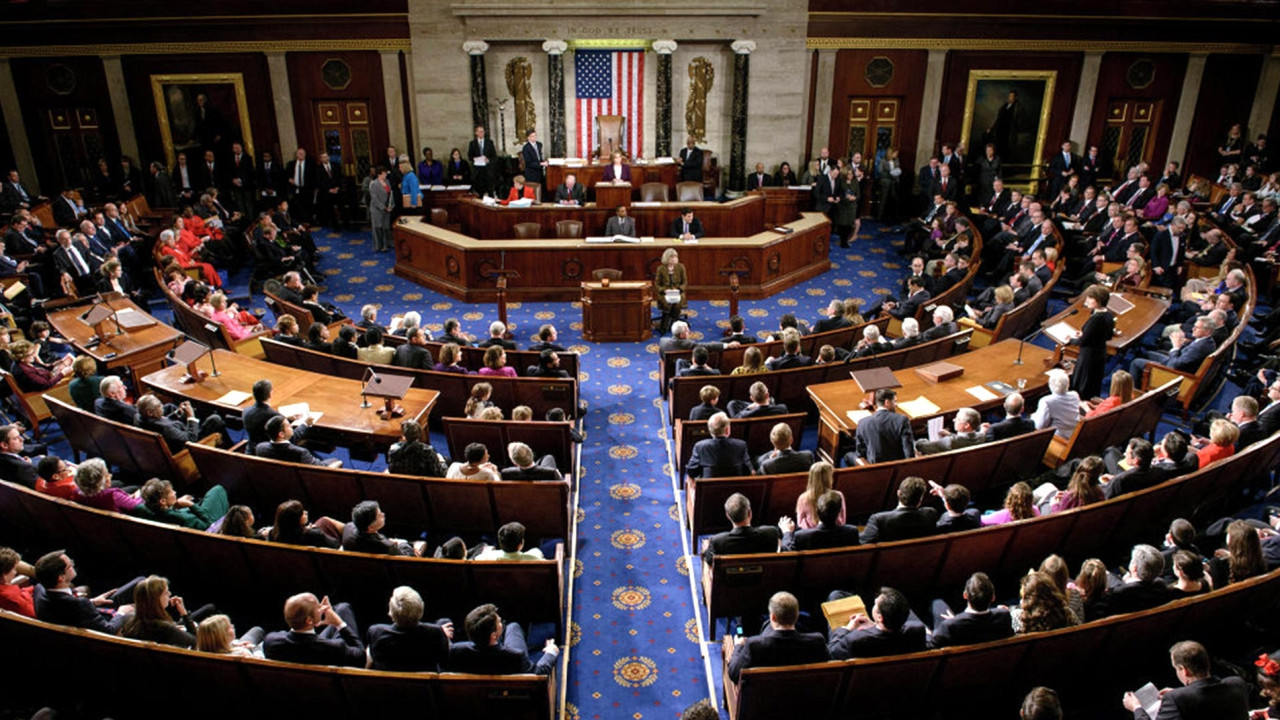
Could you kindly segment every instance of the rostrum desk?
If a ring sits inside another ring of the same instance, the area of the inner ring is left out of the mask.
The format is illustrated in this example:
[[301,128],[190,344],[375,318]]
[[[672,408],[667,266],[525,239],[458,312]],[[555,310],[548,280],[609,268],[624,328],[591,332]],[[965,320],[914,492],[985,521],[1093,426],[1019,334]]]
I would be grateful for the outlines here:
[[650,309],[652,301],[652,283],[645,281],[629,281],[618,280],[607,282],[581,282],[584,338],[591,342],[645,342],[652,335]]

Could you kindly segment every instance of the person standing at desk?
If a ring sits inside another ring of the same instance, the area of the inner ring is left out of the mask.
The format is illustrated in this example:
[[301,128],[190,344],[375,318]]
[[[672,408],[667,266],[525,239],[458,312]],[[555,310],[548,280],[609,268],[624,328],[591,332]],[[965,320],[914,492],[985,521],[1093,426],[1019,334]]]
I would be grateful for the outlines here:
[[1100,396],[1107,357],[1107,343],[1114,333],[1115,317],[1108,309],[1110,292],[1101,285],[1092,285],[1084,291],[1084,307],[1092,313],[1082,327],[1068,343],[1080,348],[1072,378],[1071,386],[1083,400]]
[[627,205],[620,205],[615,212],[615,216],[610,218],[606,224],[605,235],[611,237],[615,235],[620,235],[628,237],[638,237],[634,218],[629,217]]
[[527,141],[521,151],[526,180],[531,183],[543,183],[545,175],[544,170],[548,163],[544,156],[542,143],[537,140],[536,130],[529,128],[526,134]]
[[673,221],[670,227],[669,235],[674,238],[683,241],[697,240],[705,235],[702,223],[695,216],[692,208],[685,207],[681,209],[681,216]]
[[703,151],[697,147],[693,137],[688,137],[687,146],[680,151],[678,158],[681,166],[680,179],[687,182],[703,182]]
[[577,183],[576,174],[570,173],[565,177],[565,182],[558,187],[555,192],[555,201],[559,204],[580,206],[584,204],[586,200],[583,187]]
[[473,183],[478,194],[483,195],[488,194],[492,189],[492,174],[488,165],[497,157],[493,141],[486,138],[484,126],[477,125],[474,129],[475,138],[470,141],[468,148],[468,157],[473,168]]
[[603,177],[603,182],[631,182],[631,175],[630,166],[623,161],[623,156],[621,151],[614,150],[612,154],[611,159],[611,164],[605,166]]
[[[686,290],[687,284],[687,275],[685,267],[679,263],[678,252],[673,248],[667,248],[661,258],[661,264],[658,268],[655,281],[656,301],[663,314],[661,325],[661,334],[666,334],[674,321],[678,319],[681,312],[687,304]],[[667,298],[668,291],[675,291],[676,295],[673,302]]]
[[447,164],[445,171],[444,177],[446,185],[467,185],[471,183],[472,177],[472,173],[470,165],[462,158],[461,151],[456,148],[452,148],[450,155],[450,159]]
[[411,164],[405,159],[398,164],[402,177],[400,185],[400,190],[402,197],[402,207],[406,209],[420,208],[422,203],[420,182]]

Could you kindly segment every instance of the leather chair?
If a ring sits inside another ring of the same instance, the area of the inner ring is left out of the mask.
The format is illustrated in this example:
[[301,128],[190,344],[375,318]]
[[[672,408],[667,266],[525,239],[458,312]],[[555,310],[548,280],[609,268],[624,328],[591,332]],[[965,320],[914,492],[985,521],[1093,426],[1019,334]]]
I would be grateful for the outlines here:
[[572,238],[583,238],[583,225],[582,221],[574,220],[562,220],[557,222],[556,226],[557,238],[563,239]]
[[540,224],[531,222],[518,223],[513,226],[513,230],[514,234],[517,239],[539,239],[541,236],[541,228]]
[[440,227],[448,227],[448,210],[441,208],[432,208],[430,211],[430,224]]
[[643,202],[665,202],[669,201],[669,189],[666,184],[658,182],[649,182],[641,185],[640,190],[640,200]]
[[533,189],[535,200],[538,202],[542,202],[542,183],[526,182],[525,186]]
[[704,200],[703,182],[688,181],[686,182],[681,182],[677,184],[677,202],[698,202]]
[[597,282],[607,278],[611,281],[621,280],[623,274],[621,270],[610,268],[601,268],[593,271],[592,274],[593,279]]

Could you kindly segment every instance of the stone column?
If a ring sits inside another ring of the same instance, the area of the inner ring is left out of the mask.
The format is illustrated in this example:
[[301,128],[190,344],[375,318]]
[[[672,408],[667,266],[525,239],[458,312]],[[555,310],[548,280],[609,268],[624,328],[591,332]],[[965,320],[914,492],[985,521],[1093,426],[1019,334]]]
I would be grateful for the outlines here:
[[728,183],[728,190],[738,192],[745,191],[746,161],[745,157],[748,126],[750,53],[756,49],[756,43],[748,40],[737,40],[730,45],[734,53],[734,79],[732,105],[732,128],[730,144],[730,163]]
[[109,93],[122,155],[134,158],[133,167],[138,168],[141,161],[137,144],[120,55],[102,57],[106,82]]
[[[806,154],[800,158],[800,164],[794,168],[798,178],[803,176],[810,158],[818,158],[822,147],[829,147],[831,135],[831,121],[834,87],[835,64],[837,50],[814,50],[818,55],[818,65],[814,101],[813,146],[805,149]],[[806,52],[806,62],[811,65],[811,55]]]
[[[1088,137],[1093,111],[1102,56],[1102,52],[1085,52],[1080,78],[1080,82],[1076,99],[1071,127],[1068,138],[1076,142],[1080,156],[1086,155],[1091,141]],[[972,148],[970,152],[977,152],[981,150]],[[1050,145],[1061,140],[1054,139]]]
[[[266,52],[277,127],[277,136],[280,147],[276,157],[277,162],[284,163],[293,156],[298,144],[287,66],[284,52]],[[253,148],[259,153],[268,148]]]
[[1280,90],[1280,51],[1273,50],[1272,54],[1264,59],[1257,88],[1246,131],[1248,135],[1247,140],[1251,141],[1259,135],[1267,132]]
[[[1191,53],[1189,56],[1173,127],[1167,160],[1180,162],[1185,174],[1185,157],[1194,113],[1198,100],[1201,83],[1207,60],[1208,53]],[[1124,172],[1124,168],[1116,168],[1118,173]]]
[[381,63],[383,90],[389,143],[413,159],[418,154],[408,145],[409,139],[404,120],[404,101],[402,89],[399,55],[399,51],[379,51]]
[[677,47],[676,40],[657,40],[652,43],[653,50],[657,53],[656,112],[656,126],[655,147],[652,157],[667,157],[672,155],[671,139],[672,131],[672,56]]
[[490,47],[486,42],[477,40],[464,42],[463,49],[470,55],[471,87],[471,103],[473,119],[473,126],[485,126],[487,137],[493,137],[493,133],[488,131],[489,114],[487,92],[484,55]]
[[[904,159],[903,163],[904,167],[919,167],[925,164],[929,156],[934,152],[937,132],[938,113],[940,108],[941,86],[946,63],[947,50],[929,50],[923,92],[923,100],[916,146],[916,156],[913,164],[908,165]],[[974,148],[967,148],[970,155],[981,150]]]
[[37,176],[23,117],[17,94],[10,63],[7,58],[0,58],[0,110],[3,114],[9,140],[15,160],[15,165],[28,189],[33,192],[51,196],[60,190],[50,187],[47,192],[42,190]]
[[565,91],[564,78],[564,53],[568,47],[567,43],[561,40],[548,40],[542,44],[542,48],[548,55],[548,71],[549,83],[548,90],[550,157],[563,157],[567,156]]

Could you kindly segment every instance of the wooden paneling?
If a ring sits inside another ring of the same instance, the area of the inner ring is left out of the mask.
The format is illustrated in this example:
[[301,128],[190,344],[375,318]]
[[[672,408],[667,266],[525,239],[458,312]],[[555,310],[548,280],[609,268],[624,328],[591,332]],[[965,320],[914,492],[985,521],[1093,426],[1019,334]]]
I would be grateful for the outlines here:
[[280,159],[272,92],[266,58],[264,54],[212,54],[208,55],[140,56],[125,56],[122,61],[140,154],[139,166],[145,168],[150,161],[165,161],[150,79],[153,74],[198,74],[241,73],[243,77],[255,154],[260,157],[262,152],[271,150]]
[[[1216,178],[1220,163],[1216,149],[1221,145],[1230,126],[1234,123],[1247,124],[1256,92],[1261,68],[1262,57],[1258,55],[1209,55],[1205,68],[1187,148],[1184,177],[1191,172]],[[1252,141],[1263,129],[1244,127],[1245,144]]]
[[[98,58],[76,57],[72,58],[36,58],[11,60],[11,66],[41,190],[47,195],[55,194],[64,180],[64,174],[59,168],[59,146],[49,118],[49,110],[55,109],[68,111],[67,124],[74,127],[79,121],[76,110],[89,110],[96,115],[97,131],[88,134],[101,139],[101,147],[88,153],[90,157],[105,156],[114,170],[119,156],[119,141],[102,63]],[[51,88],[61,81],[71,85],[71,78],[75,82],[65,94]],[[82,184],[77,177],[67,177],[64,181],[77,187]],[[56,79],[50,83],[51,68]],[[58,134],[65,141],[66,135]]]
[[[300,144],[314,157],[318,154],[321,143],[314,114],[315,100],[368,100],[374,161],[382,163],[389,140],[381,60],[379,54],[373,51],[353,52],[316,52],[290,53],[286,56],[297,136]],[[342,60],[350,69],[350,82],[345,88],[334,89],[325,84],[321,68],[331,59]],[[398,148],[402,152],[408,152],[416,164],[418,153],[412,149]],[[292,157],[293,148],[282,148],[288,157]]]
[[[1082,156],[1086,153],[1089,144],[1099,144],[1106,126],[1108,101],[1115,99],[1144,99],[1162,102],[1161,120],[1155,135],[1153,155],[1146,159],[1158,171],[1171,159],[1181,162],[1183,158],[1168,158],[1167,153],[1180,97],[1187,59],[1186,55],[1125,53],[1107,53],[1102,57],[1092,115],[1087,138],[1070,138],[1079,144],[1077,151]],[[1136,89],[1129,84],[1128,77],[1130,68],[1139,60],[1150,60],[1155,70],[1149,86]],[[1053,151],[1059,147],[1054,143],[1048,150]]]
[[[847,156],[850,107],[850,97],[903,97],[896,135],[896,145],[900,150],[903,168],[911,168],[922,164],[919,158],[928,154],[934,148],[917,148],[916,144],[921,111],[923,87],[928,54],[922,50],[842,50],[837,52],[828,144],[833,157]],[[891,80],[881,87],[872,86],[866,79],[867,64],[877,57],[888,58],[894,68]],[[797,167],[797,176],[804,174],[804,167]]]

